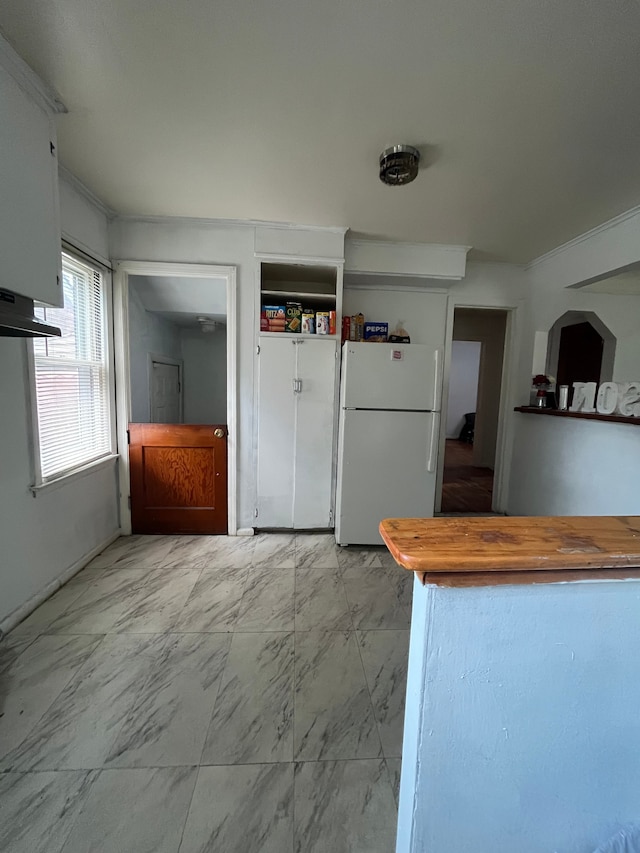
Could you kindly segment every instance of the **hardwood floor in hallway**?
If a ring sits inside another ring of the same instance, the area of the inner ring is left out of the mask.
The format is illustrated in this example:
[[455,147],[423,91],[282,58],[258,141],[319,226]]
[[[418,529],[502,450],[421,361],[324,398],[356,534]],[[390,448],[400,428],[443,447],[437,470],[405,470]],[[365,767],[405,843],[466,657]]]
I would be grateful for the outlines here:
[[473,445],[454,439],[447,439],[446,444],[441,512],[446,513],[490,513],[492,509],[492,497],[494,473],[492,469],[472,465]]

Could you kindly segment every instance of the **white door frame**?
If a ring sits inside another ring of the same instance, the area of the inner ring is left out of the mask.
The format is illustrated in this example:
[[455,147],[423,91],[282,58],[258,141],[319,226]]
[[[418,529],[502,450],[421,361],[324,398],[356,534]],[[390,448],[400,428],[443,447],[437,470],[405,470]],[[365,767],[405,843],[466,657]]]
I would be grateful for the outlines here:
[[217,277],[226,279],[227,343],[227,429],[228,531],[229,535],[237,535],[237,378],[236,267],[232,266],[132,261],[121,260],[114,263],[113,289],[114,309],[114,351],[115,357],[117,442],[119,457],[119,482],[120,528],[123,535],[131,535],[130,478],[127,427],[130,421],[131,409],[129,327],[129,275],[168,276],[203,278]]
[[148,379],[150,410],[150,419],[153,406],[154,383],[153,382],[153,363],[159,363],[178,367],[179,397],[179,423],[184,423],[184,407],[183,403],[184,399],[183,388],[183,359],[148,353]]
[[441,509],[446,440],[446,425],[448,405],[454,318],[455,310],[464,308],[478,310],[506,312],[506,317],[498,427],[496,443],[492,508],[493,512],[505,512],[508,486],[509,467],[506,463],[510,437],[510,410],[512,406],[512,389],[514,385],[518,361],[514,353],[516,314],[517,306],[508,306],[459,303],[450,298],[447,312],[442,397],[436,490],[435,511],[440,513]]

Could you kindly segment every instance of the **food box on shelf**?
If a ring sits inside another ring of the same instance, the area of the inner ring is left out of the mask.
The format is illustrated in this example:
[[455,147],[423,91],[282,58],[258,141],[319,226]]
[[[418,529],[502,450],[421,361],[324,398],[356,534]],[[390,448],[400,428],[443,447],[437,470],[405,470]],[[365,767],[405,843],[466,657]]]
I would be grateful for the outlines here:
[[364,341],[373,342],[386,342],[388,337],[388,323],[374,322],[364,322]]
[[283,305],[273,306],[269,305],[265,305],[262,310],[262,312],[267,319],[268,327],[268,331],[273,332],[284,332],[286,327],[286,307]]
[[302,324],[302,307],[301,303],[289,302],[286,305],[286,331],[292,333],[300,333]]

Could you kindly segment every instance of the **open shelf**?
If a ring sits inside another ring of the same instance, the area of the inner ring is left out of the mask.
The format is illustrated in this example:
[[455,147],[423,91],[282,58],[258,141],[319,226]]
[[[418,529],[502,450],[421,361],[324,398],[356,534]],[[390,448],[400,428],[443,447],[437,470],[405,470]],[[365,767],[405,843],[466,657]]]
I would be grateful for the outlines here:
[[545,415],[549,416],[569,418],[610,422],[627,424],[632,425],[640,425],[640,417],[617,415],[605,415],[597,413],[593,413],[577,412],[540,407],[531,407],[524,406],[516,407],[514,411],[527,414]]
[[336,334],[332,335],[322,335],[303,333],[279,332],[275,332],[259,331],[259,337],[265,337],[286,339],[299,340],[326,340],[335,342],[338,337]]
[[[338,307],[338,267],[329,265],[310,265],[291,263],[264,263],[260,264],[260,300],[259,305],[261,317],[266,307],[282,307],[289,317],[294,315],[286,309],[287,303],[297,303],[303,311],[311,313],[336,311]],[[299,339],[301,332],[263,332],[259,334],[278,335],[283,336],[288,333],[293,339]],[[305,335],[305,337],[336,339],[336,335]],[[336,317],[336,327],[340,324],[342,318]]]
[[327,300],[336,303],[336,293],[320,293],[296,291],[281,290],[261,289],[262,297],[268,296],[285,301],[297,301],[301,299],[314,300],[318,299]]

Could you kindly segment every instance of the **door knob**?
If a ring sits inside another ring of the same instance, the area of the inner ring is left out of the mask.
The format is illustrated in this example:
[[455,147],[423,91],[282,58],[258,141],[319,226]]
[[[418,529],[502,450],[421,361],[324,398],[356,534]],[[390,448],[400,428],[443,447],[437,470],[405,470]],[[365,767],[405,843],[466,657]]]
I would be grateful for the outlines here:
[[216,428],[214,431],[214,436],[217,438],[223,438],[225,435],[225,431],[221,428]]

